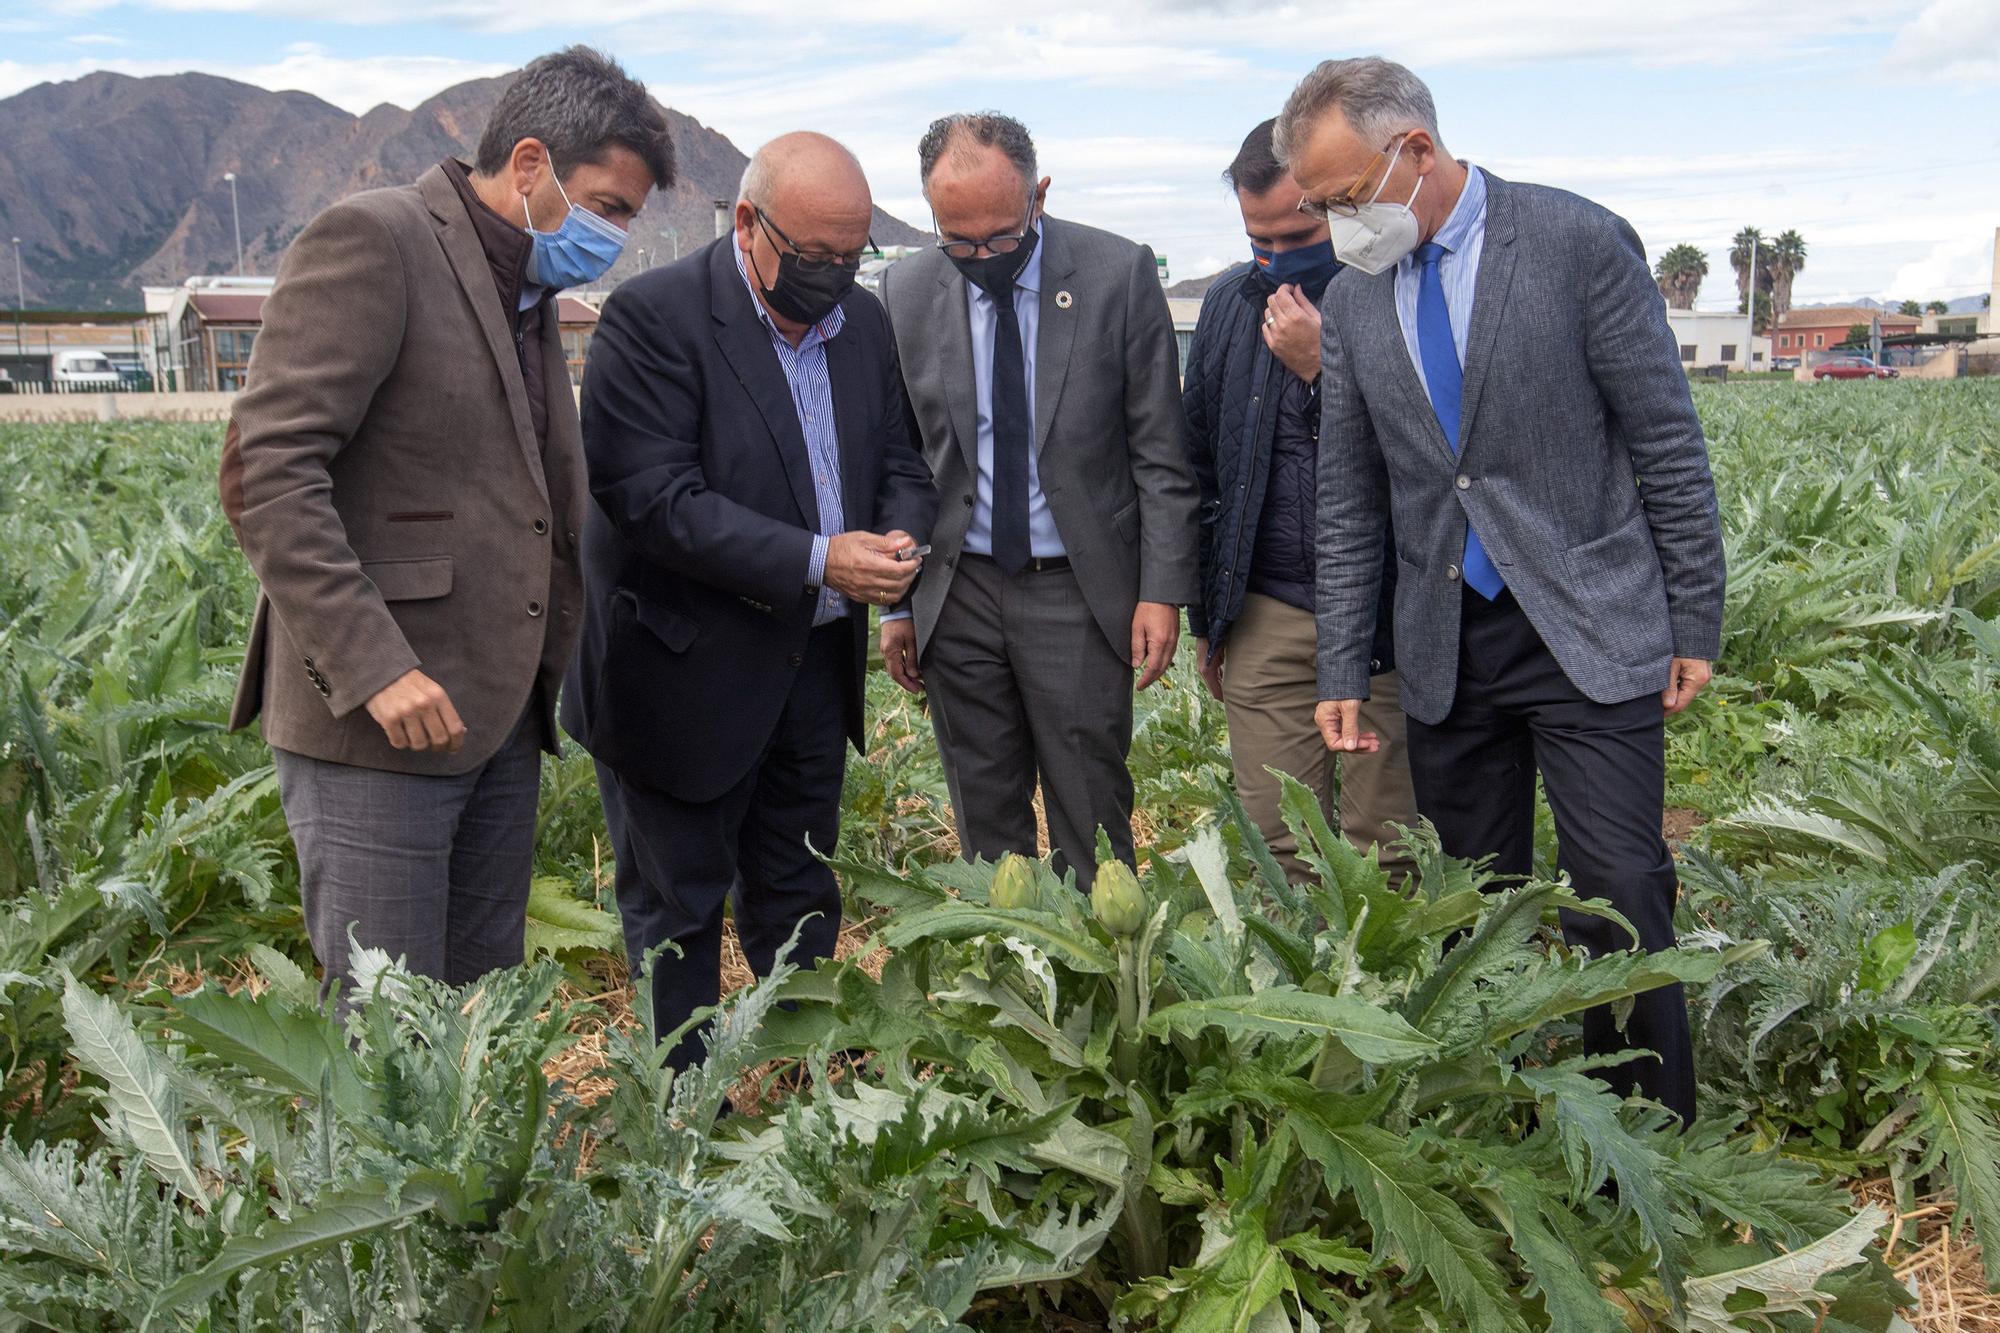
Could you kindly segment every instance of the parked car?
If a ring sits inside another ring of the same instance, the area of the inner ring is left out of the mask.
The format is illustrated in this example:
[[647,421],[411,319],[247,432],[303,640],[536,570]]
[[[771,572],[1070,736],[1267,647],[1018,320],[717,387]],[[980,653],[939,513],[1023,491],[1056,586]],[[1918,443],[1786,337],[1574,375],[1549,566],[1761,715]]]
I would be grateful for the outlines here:
[[1879,366],[1866,356],[1843,356],[1828,359],[1813,368],[1812,376],[1815,381],[1823,383],[1838,379],[1884,379],[1898,377],[1898,372],[1894,368]]
[[100,353],[89,351],[66,351],[56,353],[52,363],[51,378],[59,390],[95,390],[112,391],[122,388],[122,380],[118,372],[108,359]]
[[1797,356],[1774,357],[1771,363],[1772,371],[1794,371],[1798,369],[1801,363]]

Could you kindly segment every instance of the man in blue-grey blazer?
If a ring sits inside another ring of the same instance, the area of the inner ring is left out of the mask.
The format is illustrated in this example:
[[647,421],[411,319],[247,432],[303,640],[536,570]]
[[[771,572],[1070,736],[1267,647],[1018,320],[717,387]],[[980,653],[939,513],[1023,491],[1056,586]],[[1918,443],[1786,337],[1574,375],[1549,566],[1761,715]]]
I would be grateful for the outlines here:
[[[1417,804],[1454,856],[1491,856],[1503,876],[1531,873],[1535,774],[1539,771],[1555,818],[1562,866],[1582,897],[1607,899],[1633,923],[1642,950],[1672,947],[1677,873],[1662,836],[1665,717],[1686,707],[1707,681],[1720,644],[1725,560],[1705,442],[1641,242],[1622,218],[1565,191],[1507,182],[1445,154],[1429,89],[1406,68],[1376,57],[1321,63],[1293,91],[1277,126],[1277,149],[1306,193],[1302,206],[1327,216],[1342,271],[1323,300],[1317,551],[1320,726],[1330,748],[1355,752],[1376,744],[1357,724],[1358,702],[1367,697],[1385,515],[1392,510],[1398,573],[1393,622]],[[1695,1091],[1686,1005],[1677,985],[1640,996],[1622,1033],[1608,1008],[1586,1015],[1586,1048],[1602,1055],[1632,1047],[1653,1053],[1604,1072],[1692,1121]],[[1630,946],[1626,932],[1603,919],[1565,914],[1566,937],[1596,954]]]

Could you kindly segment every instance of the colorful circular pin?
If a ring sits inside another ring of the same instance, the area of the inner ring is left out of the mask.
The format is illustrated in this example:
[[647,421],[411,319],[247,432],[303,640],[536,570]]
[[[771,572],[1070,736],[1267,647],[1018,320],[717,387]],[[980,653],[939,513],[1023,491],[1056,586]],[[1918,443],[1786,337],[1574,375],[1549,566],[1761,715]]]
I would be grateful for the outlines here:
[[1073,298],[1067,290],[1062,290],[1057,292],[1055,299],[1057,307],[1061,309],[1069,309],[1073,303]]

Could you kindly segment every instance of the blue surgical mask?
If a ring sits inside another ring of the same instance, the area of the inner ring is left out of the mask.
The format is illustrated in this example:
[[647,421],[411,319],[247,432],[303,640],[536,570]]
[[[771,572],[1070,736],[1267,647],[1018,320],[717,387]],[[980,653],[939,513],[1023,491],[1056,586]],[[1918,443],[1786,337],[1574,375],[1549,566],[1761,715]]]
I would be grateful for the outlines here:
[[569,208],[563,223],[553,233],[536,230],[523,195],[523,206],[533,244],[525,277],[531,286],[558,290],[587,285],[605,274],[622,254],[628,234],[611,221],[571,203],[558,177],[555,184]]
[[1260,270],[1275,285],[1296,284],[1307,298],[1315,304],[1319,302],[1328,283],[1341,267],[1333,252],[1331,238],[1306,246],[1279,252],[1252,245],[1253,256]]

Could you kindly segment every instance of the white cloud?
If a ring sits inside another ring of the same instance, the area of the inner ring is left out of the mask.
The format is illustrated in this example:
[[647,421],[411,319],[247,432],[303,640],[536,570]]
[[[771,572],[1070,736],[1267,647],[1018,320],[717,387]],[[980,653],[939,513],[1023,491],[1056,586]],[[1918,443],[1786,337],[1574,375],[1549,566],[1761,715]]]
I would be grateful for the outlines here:
[[1889,289],[1896,293],[1906,293],[1923,300],[1988,290],[1992,281],[1995,243],[1994,231],[1990,228],[1983,231],[1968,231],[1934,243],[1925,257],[1902,265],[1896,272]]
[[0,98],[41,83],[71,80],[101,70],[141,77],[198,71],[271,89],[304,91],[358,115],[386,101],[407,108],[456,83],[507,71],[511,64],[426,56],[341,57],[309,43],[290,46],[278,60],[262,63],[238,63],[196,59],[185,61],[91,57],[68,61],[31,64],[0,60]]
[[2000,79],[2000,5],[1990,0],[1931,0],[1924,10],[1896,33],[1886,60],[1889,67],[1914,77],[1988,84]]

